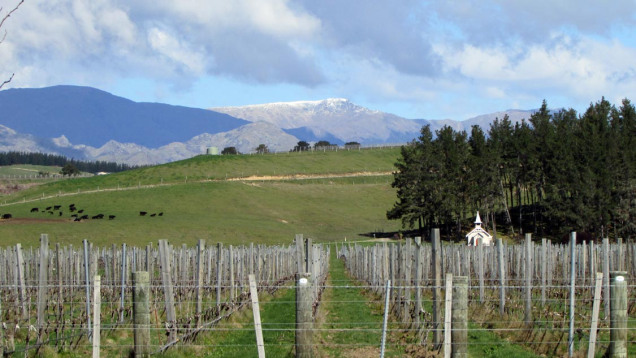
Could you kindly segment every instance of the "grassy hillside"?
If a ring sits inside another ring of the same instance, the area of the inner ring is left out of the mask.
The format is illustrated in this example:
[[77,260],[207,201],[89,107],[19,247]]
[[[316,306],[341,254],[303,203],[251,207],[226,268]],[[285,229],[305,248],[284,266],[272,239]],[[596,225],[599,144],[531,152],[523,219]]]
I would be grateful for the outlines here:
[[[361,233],[380,230],[398,230],[399,223],[386,220],[385,213],[395,200],[395,191],[390,187],[391,175],[301,180],[225,181],[226,172],[229,178],[247,176],[369,172],[390,172],[400,150],[395,148],[331,153],[299,153],[245,156],[202,156],[183,161],[104,176],[60,181],[35,187],[2,198],[3,202],[16,203],[0,207],[0,213],[12,213],[13,219],[0,221],[0,235],[5,246],[17,243],[37,245],[39,234],[47,232],[52,242],[79,244],[85,238],[98,245],[121,243],[141,245],[164,238],[175,244],[192,244],[201,237],[209,242],[241,243],[281,243],[291,241],[296,232],[320,241],[352,239]],[[105,219],[73,222],[68,209],[71,203],[90,216],[104,213]],[[44,210],[52,205],[61,205],[60,210]],[[139,216],[140,211],[148,212],[147,216]],[[108,215],[115,215],[115,219],[108,221]],[[39,212],[30,212],[36,206]]]
[[61,167],[46,166],[42,166],[25,164],[19,164],[21,165],[0,166],[0,177],[5,176],[27,175],[28,176],[37,176],[40,172],[52,174],[59,174]]

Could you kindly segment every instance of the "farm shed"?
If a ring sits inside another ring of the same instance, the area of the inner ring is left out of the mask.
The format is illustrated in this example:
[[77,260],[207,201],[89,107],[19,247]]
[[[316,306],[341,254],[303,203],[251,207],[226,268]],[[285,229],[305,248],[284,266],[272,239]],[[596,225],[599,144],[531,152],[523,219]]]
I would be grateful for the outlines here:
[[466,235],[467,243],[468,246],[476,246],[481,245],[486,246],[490,246],[492,242],[492,236],[484,229],[480,226],[482,224],[479,213],[478,211],[476,217],[475,222],[475,228]]

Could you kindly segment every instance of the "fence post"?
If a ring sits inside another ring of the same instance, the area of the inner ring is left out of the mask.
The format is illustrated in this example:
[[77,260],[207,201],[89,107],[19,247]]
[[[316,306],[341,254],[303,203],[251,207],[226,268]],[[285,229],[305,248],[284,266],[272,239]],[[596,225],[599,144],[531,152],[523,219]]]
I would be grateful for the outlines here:
[[533,267],[532,262],[532,245],[531,234],[525,234],[525,246],[524,244],[525,252],[525,274],[524,272],[525,280],[525,285],[524,289],[525,293],[524,308],[524,321],[526,325],[532,325],[532,304],[531,300],[532,296],[532,271]]
[[23,255],[22,251],[21,244],[17,243],[16,246],[17,273],[18,277],[19,290],[22,318],[25,319],[27,318],[26,289],[25,280],[25,268]]
[[205,240],[199,238],[197,248],[197,254],[196,261],[197,259],[196,295],[196,314],[197,328],[201,327],[202,299],[202,295],[201,288],[203,279],[203,275],[202,254],[205,247]]
[[222,253],[222,243],[217,243],[217,266],[216,270],[217,278],[216,283],[217,281],[216,294],[216,305],[219,309],[220,307],[221,300],[222,278],[223,278],[222,271],[223,256]]
[[627,296],[627,283],[626,278],[627,272],[623,271],[612,271],[610,274],[611,287],[610,288],[610,344],[609,348],[610,354],[610,358],[627,358],[627,309],[628,305]]
[[93,358],[100,358],[100,350],[101,312],[101,277],[98,275],[94,276],[93,284],[94,288],[93,293],[93,313],[94,317],[93,321],[92,346],[93,347],[92,354]]
[[604,291],[603,289],[604,304],[604,308],[605,320],[610,316],[610,302],[611,298],[610,283],[609,258],[609,238],[603,238],[602,243],[602,255],[603,273]]
[[386,341],[386,337],[388,321],[388,317],[390,308],[390,304],[391,280],[387,280],[386,286],[385,297],[385,302],[383,322],[383,327],[381,345],[381,353],[380,358],[384,358]]
[[444,333],[444,358],[451,358],[452,346],[451,347],[452,340],[451,330],[452,328],[452,315],[451,317],[453,295],[452,291],[453,285],[453,273],[446,273],[445,306]]
[[249,281],[250,293],[252,304],[253,315],[254,319],[254,324],[257,344],[258,354],[259,358],[264,358],[265,356],[264,343],[261,324],[260,311],[258,297],[255,275],[250,273],[248,276]]
[[452,344],[452,358],[463,358],[468,356],[467,351],[467,327],[468,283],[468,278],[465,276],[456,276],[453,283],[452,306],[452,320],[451,324],[452,330],[451,336]]
[[125,296],[126,274],[127,267],[126,266],[127,257],[126,254],[126,246],[125,242],[122,246],[122,254],[121,259],[122,257],[121,268],[121,285],[120,308],[120,316],[119,321],[123,323],[124,317],[124,310]]
[[439,229],[436,228],[431,231],[432,253],[433,277],[434,280],[433,285],[433,338],[435,348],[439,347],[442,342],[441,337],[440,323],[441,319],[441,307],[440,303],[441,295],[441,257],[440,236]]
[[296,357],[301,358],[307,358],[311,357],[312,347],[312,290],[309,273],[297,274],[296,305],[296,333],[295,337]]
[[575,301],[576,259],[576,233],[572,232],[570,236],[570,278],[571,282],[570,289],[570,307],[569,311],[570,319],[569,329],[568,346],[568,354],[571,358],[573,354],[574,344],[574,317]]
[[170,342],[174,341],[176,338],[176,316],[174,302],[173,286],[172,285],[170,263],[171,256],[169,252],[168,244],[166,240],[159,240],[159,250],[161,265],[162,282],[164,287],[164,291],[166,314],[166,324],[168,331],[168,338]]
[[504,315],[505,303],[505,267],[504,256],[503,243],[502,239],[498,238],[497,240],[498,264],[498,268],[500,284],[500,306],[499,304],[500,315]]
[[[38,335],[37,342],[42,343],[45,337],[45,325],[46,305],[48,297],[48,235],[42,234],[40,238],[40,250],[39,273],[39,278],[37,300],[37,323]],[[90,317],[89,319],[89,326],[90,324]],[[90,333],[90,327],[89,329],[89,335]]]
[[148,357],[150,354],[150,320],[149,303],[150,299],[149,278],[149,273],[146,271],[137,271],[133,273],[133,283],[134,287],[133,296],[133,309],[134,331],[134,357]]
[[600,308],[600,300],[602,284],[603,274],[601,273],[596,273],[596,278],[594,292],[594,296],[592,318],[590,332],[590,336],[588,348],[588,358],[594,358],[596,347],[595,349],[599,314]]

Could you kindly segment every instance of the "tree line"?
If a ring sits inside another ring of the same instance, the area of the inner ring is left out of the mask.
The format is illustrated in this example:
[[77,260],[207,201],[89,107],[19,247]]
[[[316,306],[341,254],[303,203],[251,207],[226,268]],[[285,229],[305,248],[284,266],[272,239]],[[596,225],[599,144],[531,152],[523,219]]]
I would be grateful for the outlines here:
[[81,161],[65,157],[60,155],[32,152],[21,152],[11,151],[9,152],[0,152],[0,166],[5,166],[19,164],[25,164],[46,166],[73,167],[82,172],[91,172],[89,173],[106,172],[113,173],[138,168],[138,166],[132,166],[125,164],[102,161]]
[[478,209],[486,227],[493,231],[519,237],[525,232],[562,238],[572,231],[587,233],[595,237],[635,237],[636,230],[636,109],[626,98],[618,108],[603,98],[580,115],[574,109],[550,111],[544,99],[540,109],[528,118],[513,125],[508,116],[494,121],[487,132],[478,126],[472,126],[470,134],[445,126],[433,134],[428,125],[422,128],[419,138],[402,147],[392,185],[397,191],[397,201],[387,213],[388,219],[401,219],[404,227],[418,228],[425,234],[433,226],[440,227],[445,236],[454,239],[461,239],[466,228],[470,226]]

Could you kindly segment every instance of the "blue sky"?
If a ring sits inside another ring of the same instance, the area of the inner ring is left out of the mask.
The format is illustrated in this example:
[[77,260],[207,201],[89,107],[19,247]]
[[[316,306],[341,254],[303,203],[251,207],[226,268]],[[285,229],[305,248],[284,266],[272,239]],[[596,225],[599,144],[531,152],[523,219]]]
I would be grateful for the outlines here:
[[[95,87],[136,101],[160,102],[202,108],[288,101],[315,100],[333,97],[347,98],[357,104],[409,118],[464,120],[476,115],[508,109],[537,109],[545,98],[551,108],[570,107],[580,111],[603,96],[617,106],[624,97],[636,101],[636,1],[560,0],[545,1],[481,0],[428,1],[330,0],[185,0],[175,1],[153,0],[28,0],[5,22],[6,38],[0,45],[0,77],[16,74],[9,88],[71,84]],[[2,5],[4,15],[12,6],[11,0]]]

